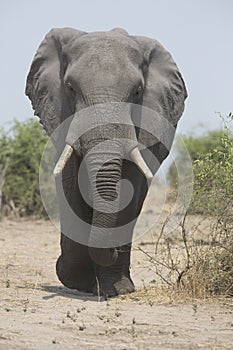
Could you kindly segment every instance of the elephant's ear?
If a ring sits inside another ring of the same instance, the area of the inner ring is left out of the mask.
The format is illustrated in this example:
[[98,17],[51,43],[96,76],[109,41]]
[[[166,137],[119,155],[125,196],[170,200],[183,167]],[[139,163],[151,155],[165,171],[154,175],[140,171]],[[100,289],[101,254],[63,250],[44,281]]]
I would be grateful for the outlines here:
[[175,129],[184,109],[184,102],[187,96],[186,88],[183,80],[178,68],[169,52],[157,41],[149,38],[137,36],[134,38],[141,48],[145,59],[145,84],[143,98],[143,106],[144,106],[154,111],[154,118],[150,118],[149,125],[149,129],[152,135],[160,135],[160,141],[165,140],[165,146],[155,138],[142,130],[139,134],[138,141],[148,147],[152,147],[152,151],[161,163],[168,153],[172,144],[173,138],[175,133]]
[[66,51],[72,41],[77,39],[81,35],[85,33],[69,28],[63,28],[61,29],[52,29],[45,37],[38,49],[34,57],[27,79],[25,93],[30,99],[35,113],[34,114],[40,117],[40,121],[47,133],[51,135],[61,122],[61,113],[64,114],[63,109],[65,96],[63,92],[63,83],[62,78],[64,74]]

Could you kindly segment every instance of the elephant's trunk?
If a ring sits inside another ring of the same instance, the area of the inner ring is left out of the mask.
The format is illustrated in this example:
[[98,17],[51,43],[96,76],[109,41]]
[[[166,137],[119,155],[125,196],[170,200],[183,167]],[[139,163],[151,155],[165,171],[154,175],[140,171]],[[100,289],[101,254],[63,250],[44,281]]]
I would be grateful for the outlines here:
[[115,247],[121,245],[120,242],[116,242],[116,236],[112,234],[114,228],[116,231],[117,218],[120,207],[120,183],[122,168],[122,160],[124,157],[124,148],[116,141],[111,141],[111,150],[106,148],[97,154],[91,151],[86,160],[90,179],[93,204],[93,215],[89,243],[89,252],[92,259],[96,264],[104,266],[112,265],[117,259],[118,255]]

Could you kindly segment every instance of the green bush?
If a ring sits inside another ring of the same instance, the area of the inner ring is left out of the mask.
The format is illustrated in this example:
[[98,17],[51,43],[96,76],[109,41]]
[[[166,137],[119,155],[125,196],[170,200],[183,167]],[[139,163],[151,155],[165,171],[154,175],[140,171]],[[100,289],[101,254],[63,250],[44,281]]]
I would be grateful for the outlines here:
[[48,138],[37,120],[30,119],[23,123],[15,121],[9,131],[0,130],[0,164],[4,165],[8,161],[8,166],[6,174],[5,184],[3,188],[3,199],[6,204],[13,201],[15,207],[20,215],[45,215],[41,200],[39,188],[39,168],[41,156]]
[[[214,150],[218,152],[223,149],[223,140],[226,135],[226,131],[222,130],[217,130],[213,131],[210,131],[206,134],[198,137],[190,136],[182,136],[182,138],[177,138],[175,144],[175,151],[176,155],[175,162],[172,163],[169,169],[167,177],[170,185],[175,188],[178,186],[178,181],[177,174],[176,165],[178,165],[181,172],[185,173],[186,166],[190,159],[190,158],[187,158],[187,153],[184,148],[184,144],[190,156],[193,163],[202,159],[207,155]],[[195,170],[194,168],[194,176],[195,174]]]
[[[182,138],[189,153],[192,160],[194,177],[193,192],[192,200],[189,209],[190,213],[213,215],[219,215],[219,213],[225,211],[231,203],[233,192],[232,186],[233,180],[233,136],[230,125],[232,122],[232,116],[230,113],[227,119],[226,117],[224,130],[212,131],[203,136],[197,137],[184,137]],[[186,165],[188,160],[185,158],[185,154],[182,143],[179,141],[175,145],[177,154],[175,162],[171,166],[168,173],[168,179],[171,186],[177,189],[178,187],[178,181],[175,163],[185,172]]]
[[218,216],[222,213],[226,215],[226,213],[231,214],[233,193],[233,138],[230,129],[226,129],[220,139],[220,143],[219,147],[215,147],[198,159],[195,160],[193,164],[193,168],[195,176],[193,198],[190,209],[195,212]]

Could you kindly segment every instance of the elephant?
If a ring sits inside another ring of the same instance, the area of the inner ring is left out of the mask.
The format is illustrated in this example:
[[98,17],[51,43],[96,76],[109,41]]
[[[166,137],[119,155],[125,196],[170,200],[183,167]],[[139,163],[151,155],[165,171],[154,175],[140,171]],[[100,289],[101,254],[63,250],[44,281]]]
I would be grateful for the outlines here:
[[[56,271],[59,280],[68,288],[109,297],[133,292],[135,287],[130,274],[130,264],[133,230],[154,175],[170,151],[178,122],[183,112],[187,92],[183,78],[170,53],[156,40],[146,37],[129,35],[124,29],[118,28],[104,32],[86,32],[71,28],[56,28],[49,31],[41,43],[34,57],[27,79],[25,92],[31,101],[35,114],[55,145],[57,152],[55,169],[57,192],[60,211],[61,233],[60,241],[61,253],[57,260]],[[81,242],[69,234],[69,228],[81,236],[82,224],[70,225],[71,217],[63,204],[66,200],[73,213],[86,223],[85,242]],[[150,111],[149,126],[142,128],[143,112],[144,108]],[[85,184],[81,186],[78,180],[81,164]],[[132,196],[127,203],[129,182],[133,190]],[[122,239],[116,240],[118,227]],[[90,201],[85,200],[85,192]],[[154,136],[159,129],[159,136]],[[59,129],[60,125],[66,126]]]

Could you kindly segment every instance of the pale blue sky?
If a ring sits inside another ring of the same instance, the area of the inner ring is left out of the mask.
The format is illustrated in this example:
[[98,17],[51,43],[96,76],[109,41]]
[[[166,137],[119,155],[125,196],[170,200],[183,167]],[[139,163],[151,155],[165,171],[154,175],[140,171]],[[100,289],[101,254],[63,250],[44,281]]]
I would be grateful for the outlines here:
[[45,35],[51,28],[68,26],[87,31],[109,30],[115,27],[123,27],[131,34],[143,35],[157,39],[171,52],[183,75],[188,89],[189,97],[186,103],[185,112],[179,125],[180,133],[196,132],[200,131],[200,123],[205,128],[217,128],[220,124],[216,112],[220,112],[225,115],[232,111],[233,93],[233,1],[229,0],[146,0],[142,1],[132,0],[100,0],[96,1],[64,0],[36,0],[10,0],[1,2],[0,23],[0,40],[1,44],[0,65],[1,73],[0,96],[0,127],[16,118],[21,121],[34,115],[29,101],[24,95],[25,79],[34,54],[39,44]]

